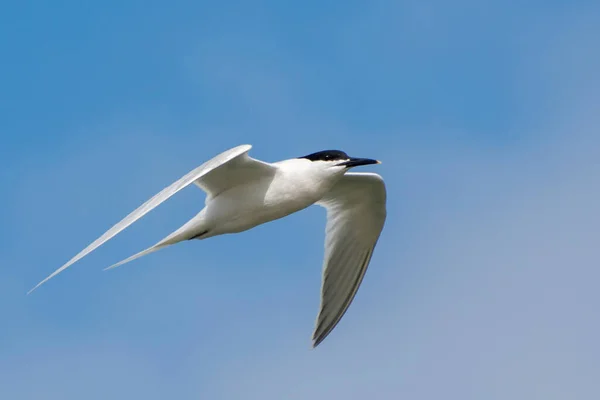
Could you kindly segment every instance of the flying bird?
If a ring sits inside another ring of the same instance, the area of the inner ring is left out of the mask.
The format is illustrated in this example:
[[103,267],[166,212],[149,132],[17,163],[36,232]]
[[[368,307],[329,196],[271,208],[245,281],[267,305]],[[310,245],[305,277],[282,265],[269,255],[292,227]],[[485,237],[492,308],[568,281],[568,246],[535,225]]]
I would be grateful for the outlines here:
[[219,235],[242,232],[262,224],[285,217],[315,204],[324,207],[327,212],[324,258],[322,272],[320,307],[312,337],[313,348],[319,345],[334,329],[350,305],[363,279],[386,219],[386,191],[383,179],[379,174],[347,172],[354,167],[381,163],[373,159],[351,157],[339,150],[327,150],[273,163],[262,162],[247,155],[252,145],[241,145],[224,152],[201,165],[167,187],[132,212],[74,257],[35,286],[29,293],[93,251],[184,188],[193,184],[206,192],[205,207],[189,221],[153,246],[107,268],[111,269],[158,250],[182,241],[195,239],[202,240]]

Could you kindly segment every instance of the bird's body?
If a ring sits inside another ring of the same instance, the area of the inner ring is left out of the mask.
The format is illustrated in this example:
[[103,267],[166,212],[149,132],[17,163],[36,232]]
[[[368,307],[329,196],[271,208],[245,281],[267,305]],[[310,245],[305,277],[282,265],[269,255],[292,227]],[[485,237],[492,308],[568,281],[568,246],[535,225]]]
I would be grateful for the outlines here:
[[110,239],[181,189],[193,183],[207,193],[204,208],[184,225],[151,247],[108,268],[113,268],[160,249],[185,240],[202,239],[225,234],[238,233],[297,212],[314,204],[326,207],[328,211],[326,250],[323,274],[321,308],[313,338],[313,346],[318,345],[332,330],[345,312],[353,298],[364,275],[385,220],[385,187],[380,175],[365,173],[347,173],[348,169],[355,166],[379,163],[375,160],[352,158],[339,151],[325,151],[298,158],[271,163],[262,162],[248,156],[251,145],[242,145],[227,151],[200,166],[165,189],[130,214],[68,262],[36,286],[33,290]]
[[271,164],[275,170],[273,176],[259,176],[255,178],[251,177],[243,183],[232,187],[208,199],[203,210],[196,217],[203,222],[198,232],[209,231],[203,238],[217,235],[242,232],[264,223],[279,219],[306,208],[315,203],[343,176],[342,172],[335,174],[324,174],[308,160],[293,159]]

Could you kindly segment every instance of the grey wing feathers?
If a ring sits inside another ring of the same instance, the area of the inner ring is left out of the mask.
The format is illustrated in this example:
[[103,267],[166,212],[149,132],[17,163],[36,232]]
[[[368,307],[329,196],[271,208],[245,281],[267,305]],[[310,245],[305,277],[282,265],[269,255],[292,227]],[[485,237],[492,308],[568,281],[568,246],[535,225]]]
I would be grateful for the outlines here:
[[111,228],[65,264],[59,268],[29,291],[28,294],[82,258],[96,249],[162,203],[184,188],[188,186],[201,177],[207,174],[216,168],[238,157],[245,155],[251,149],[252,145],[241,145],[224,152],[201,165],[167,187],[140,206]]
[[276,172],[276,168],[270,164],[250,157],[246,152],[226,163],[222,164],[216,168],[209,174],[204,175],[194,181],[195,185],[204,190],[207,194],[206,203],[227,189],[247,182],[265,178],[273,178]]
[[313,334],[313,347],[318,346],[331,332],[339,322],[352,302],[363,279],[386,218],[386,194],[384,182],[379,175],[368,173],[347,173],[325,198],[317,203],[327,208],[327,222],[320,308]]

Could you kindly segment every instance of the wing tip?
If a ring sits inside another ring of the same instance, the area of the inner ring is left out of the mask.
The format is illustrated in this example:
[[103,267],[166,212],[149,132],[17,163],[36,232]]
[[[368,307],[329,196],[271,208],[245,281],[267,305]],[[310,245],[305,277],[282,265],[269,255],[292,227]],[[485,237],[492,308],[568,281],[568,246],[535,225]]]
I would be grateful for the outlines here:
[[313,331],[312,340],[312,346],[311,344],[312,350],[316,348],[324,341],[331,331],[328,331],[330,332],[324,331],[319,333],[316,329],[314,333]]
[[37,289],[43,284],[48,281],[51,277],[51,276],[47,278],[46,278],[40,282],[32,288],[26,293],[27,297],[29,295]]

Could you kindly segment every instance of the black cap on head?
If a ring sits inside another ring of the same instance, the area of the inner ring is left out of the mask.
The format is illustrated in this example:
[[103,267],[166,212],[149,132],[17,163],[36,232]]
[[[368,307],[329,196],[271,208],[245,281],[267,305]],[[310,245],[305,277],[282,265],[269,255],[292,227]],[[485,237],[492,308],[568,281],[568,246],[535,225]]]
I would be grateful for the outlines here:
[[347,160],[351,158],[344,152],[339,150],[324,150],[307,155],[299,158],[303,158],[307,159],[311,161],[338,161]]
[[377,160],[365,158],[360,158],[352,157],[348,156],[345,152],[338,150],[324,150],[304,156],[298,158],[303,158],[312,161],[326,161],[330,162],[335,161],[340,161],[334,165],[341,166],[348,168],[365,165],[373,164],[377,164],[381,163]]

